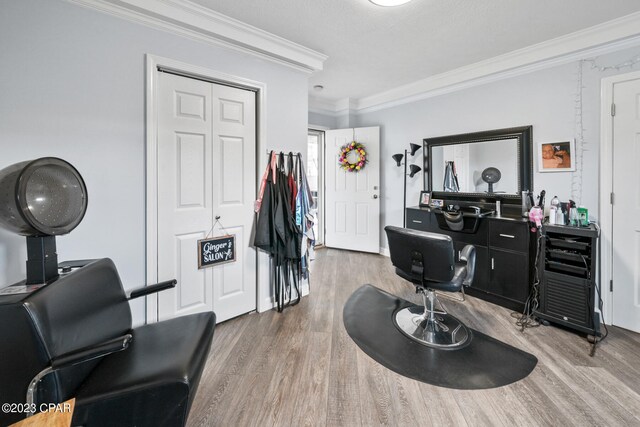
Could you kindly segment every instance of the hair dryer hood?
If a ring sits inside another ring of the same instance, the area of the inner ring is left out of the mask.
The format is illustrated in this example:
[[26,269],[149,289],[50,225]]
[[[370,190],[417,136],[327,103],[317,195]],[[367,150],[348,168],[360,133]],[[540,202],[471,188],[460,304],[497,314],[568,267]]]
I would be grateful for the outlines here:
[[497,183],[501,178],[501,173],[499,169],[494,167],[487,167],[489,168],[484,169],[482,173],[482,178],[485,182],[490,184]]
[[58,158],[46,157],[35,160],[17,163],[0,170],[0,226],[15,233],[26,236],[59,235],[67,234],[79,225],[85,215],[88,200],[86,186],[79,172],[70,163]]

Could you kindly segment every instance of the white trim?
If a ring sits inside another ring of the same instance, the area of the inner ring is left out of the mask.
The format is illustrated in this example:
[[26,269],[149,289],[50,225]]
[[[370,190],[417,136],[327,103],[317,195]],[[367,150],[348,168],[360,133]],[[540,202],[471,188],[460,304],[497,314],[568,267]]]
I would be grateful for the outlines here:
[[[266,311],[277,308],[276,300],[274,296],[270,296],[263,299],[261,306],[264,308],[262,310],[258,310],[259,313]],[[302,298],[308,296],[310,292],[309,293],[310,288],[308,283],[301,285],[301,294]]]
[[638,71],[602,78],[601,83],[601,132],[600,163],[599,220],[601,231],[601,244],[602,252],[600,256],[601,284],[604,312],[604,322],[612,325],[613,301],[612,292],[609,291],[609,282],[612,278],[613,268],[613,249],[612,245],[613,229],[612,206],[610,202],[610,194],[613,190],[613,119],[611,115],[611,105],[613,101],[613,89],[615,84],[640,78],[640,72]]
[[324,245],[325,229],[325,176],[325,161],[324,157],[326,148],[325,137],[325,131],[330,130],[328,127],[316,125],[308,125],[308,135],[314,133],[318,134],[318,192],[317,197],[318,203],[317,210],[318,214],[316,218],[318,234],[315,237],[315,246]]
[[386,247],[382,247],[382,245],[379,249],[379,254],[386,257],[390,257],[390,253],[388,248]]
[[[560,37],[466,66],[417,81],[353,101],[348,105],[359,114],[366,113],[401,105],[445,94],[568,63],[578,60],[597,56],[640,45],[640,11]],[[310,97],[310,111],[332,116],[339,116],[345,113],[345,100],[330,101]]]
[[308,111],[315,113],[333,117],[337,117],[339,114],[337,108],[337,103],[340,101],[335,101],[318,98],[313,96],[309,96],[308,105]]
[[434,76],[378,94],[359,99],[357,110],[362,110],[388,103],[405,103],[428,97],[435,96],[473,86],[567,63],[587,57],[600,55],[640,44],[640,11],[632,14],[563,36],[447,72]]
[[[189,75],[248,89],[256,92],[256,118],[257,122],[256,161],[256,181],[258,190],[260,183],[259,165],[266,164],[267,158],[266,150],[267,144],[266,105],[266,84],[259,82],[174,60],[150,54],[146,54],[146,187],[146,202],[145,206],[146,222],[145,250],[146,254],[145,283],[149,285],[158,282],[157,269],[157,178],[158,174],[157,163],[157,83],[157,70],[159,66],[165,69],[179,72]],[[262,289],[269,281],[269,259],[267,254],[258,251],[256,304],[258,313],[273,308],[264,304],[266,298]],[[146,297],[145,317],[148,324],[157,321],[157,294]]]
[[337,117],[357,112],[359,103],[358,100],[351,98],[345,98],[334,101],[326,100],[310,96],[309,99],[308,111],[332,117]]
[[322,70],[324,61],[328,58],[326,55],[204,7],[187,0],[67,0],[67,1],[141,24],[197,40],[211,43],[253,55],[306,72]]
[[337,100],[335,104],[336,112],[341,113],[347,112],[355,110],[359,108],[359,102],[352,98],[347,98],[349,97],[343,99]]
[[325,126],[318,125],[312,124],[309,123],[307,127],[309,129],[307,130],[318,131],[323,131],[330,130],[330,128]]

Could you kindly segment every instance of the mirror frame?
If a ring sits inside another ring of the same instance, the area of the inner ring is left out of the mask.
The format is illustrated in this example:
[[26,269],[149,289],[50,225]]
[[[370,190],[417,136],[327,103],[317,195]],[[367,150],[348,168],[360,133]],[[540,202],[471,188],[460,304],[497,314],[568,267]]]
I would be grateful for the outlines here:
[[[442,136],[423,139],[424,173],[424,189],[432,193],[432,198],[438,199],[467,198],[471,199],[494,198],[521,199],[521,193],[525,190],[533,190],[532,125],[500,129],[453,135]],[[440,146],[501,140],[512,139],[517,139],[518,181],[518,194],[493,193],[449,192],[432,190],[432,170],[430,162],[433,147]]]

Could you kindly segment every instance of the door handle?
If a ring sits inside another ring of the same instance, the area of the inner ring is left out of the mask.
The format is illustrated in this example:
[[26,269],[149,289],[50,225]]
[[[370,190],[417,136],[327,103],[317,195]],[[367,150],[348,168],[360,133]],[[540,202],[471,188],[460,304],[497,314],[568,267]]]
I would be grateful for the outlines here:
[[504,234],[499,234],[501,237],[510,238],[512,239],[516,237],[514,235]]
[[376,194],[375,194],[371,197],[374,199],[378,199],[378,195]]
[[494,270],[495,268],[494,262],[494,258],[491,258],[491,269]]

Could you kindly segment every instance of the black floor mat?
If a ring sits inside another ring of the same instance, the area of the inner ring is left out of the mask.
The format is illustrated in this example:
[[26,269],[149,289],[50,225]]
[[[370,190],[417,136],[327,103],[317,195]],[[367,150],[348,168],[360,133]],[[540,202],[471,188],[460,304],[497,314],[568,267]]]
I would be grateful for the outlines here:
[[396,327],[392,319],[396,311],[413,304],[396,297],[370,285],[364,285],[354,292],[349,298],[344,307],[343,314],[344,324],[349,335],[364,352],[384,366],[404,376],[438,386],[457,389],[485,389],[503,386],[525,378],[535,367],[537,363],[536,357],[472,329],[472,341],[462,348],[452,350],[431,348],[413,341],[401,333]]

